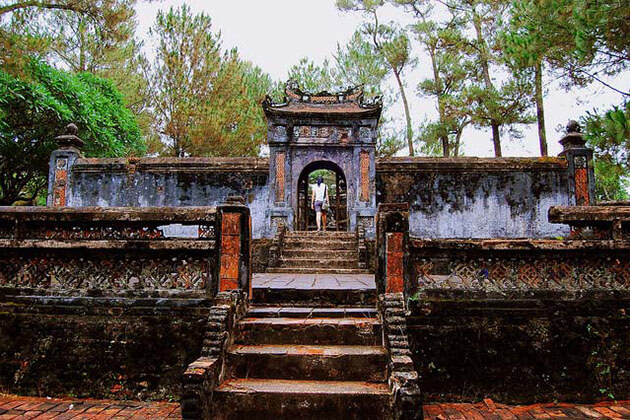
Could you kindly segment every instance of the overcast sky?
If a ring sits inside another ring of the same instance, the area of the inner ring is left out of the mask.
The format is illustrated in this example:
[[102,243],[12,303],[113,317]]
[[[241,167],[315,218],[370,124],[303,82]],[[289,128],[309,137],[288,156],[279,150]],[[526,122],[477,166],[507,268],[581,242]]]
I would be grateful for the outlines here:
[[[151,49],[146,33],[154,21],[158,10],[187,3],[194,12],[203,11],[212,18],[215,31],[221,31],[223,43],[226,48],[237,47],[242,58],[252,61],[275,79],[286,80],[289,68],[305,56],[319,63],[335,51],[337,43],[345,44],[361,21],[361,16],[356,13],[342,13],[335,8],[333,0],[218,0],[190,1],[166,0],[158,3],[140,3],[137,7],[140,37],[147,42],[146,48]],[[558,141],[562,135],[556,131],[558,126],[565,126],[569,119],[576,118],[593,108],[606,109],[613,104],[621,104],[621,96],[604,87],[593,84],[587,89],[576,89],[565,93],[556,82],[547,80],[548,95],[545,99],[546,124],[550,155],[555,155],[561,151]],[[415,93],[416,86],[420,80],[428,75],[428,60],[416,42],[414,52],[418,60],[417,67],[406,76],[407,94],[411,101],[412,117],[416,126],[424,119],[434,119],[437,114],[434,99],[418,97]],[[524,139],[511,140],[506,135],[502,136],[504,156],[534,156],[538,154],[538,142],[535,124],[524,130]],[[464,153],[469,156],[493,156],[493,151],[490,130],[476,130],[469,128],[463,133]],[[410,18],[400,10],[389,7],[382,10],[382,21],[395,20],[403,23]],[[398,119],[402,127],[403,107],[398,100],[391,108],[392,116]],[[615,79],[617,85],[627,88],[630,84],[630,75],[627,73]]]

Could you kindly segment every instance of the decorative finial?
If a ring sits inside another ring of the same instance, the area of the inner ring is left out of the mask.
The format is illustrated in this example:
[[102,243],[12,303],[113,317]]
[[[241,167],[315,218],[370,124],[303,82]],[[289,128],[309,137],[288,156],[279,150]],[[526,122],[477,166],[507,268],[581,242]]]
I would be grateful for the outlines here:
[[71,123],[66,126],[65,134],[56,137],[55,140],[58,145],[60,149],[75,148],[79,149],[85,144],[77,135],[78,131],[78,127],[73,123]]
[[566,128],[566,132],[569,133],[581,133],[581,129],[580,125],[577,121],[573,120],[570,120],[567,125]]
[[78,132],[78,128],[74,123],[70,123],[66,126],[66,130],[65,134],[68,135],[74,135],[76,136]]
[[584,148],[586,143],[584,136],[581,132],[580,126],[578,122],[574,120],[570,120],[566,127],[566,133],[564,137],[559,141],[563,147],[564,151],[571,149]]

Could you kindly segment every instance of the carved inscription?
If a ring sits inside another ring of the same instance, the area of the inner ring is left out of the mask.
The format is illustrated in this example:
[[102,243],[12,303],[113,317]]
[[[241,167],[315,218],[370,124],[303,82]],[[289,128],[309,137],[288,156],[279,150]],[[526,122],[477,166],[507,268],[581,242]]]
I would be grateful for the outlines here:
[[386,268],[386,293],[402,293],[404,288],[403,285],[403,233],[401,232],[386,233],[386,255],[387,259]]
[[369,193],[370,187],[369,189],[370,183],[369,176],[370,156],[369,152],[365,151],[360,151],[360,175],[361,179],[360,190],[360,201],[368,202],[370,198]]
[[235,290],[239,288],[238,280],[239,276],[240,240],[240,221],[241,216],[240,213],[224,213],[222,219],[222,232],[221,245],[220,268],[219,283],[220,281],[219,291]]
[[55,167],[55,177],[53,187],[53,201],[52,205],[60,207],[62,206],[66,206],[66,198],[67,176],[67,170],[68,160],[65,158],[60,158],[56,160]]
[[285,193],[285,152],[277,152],[275,159],[275,176],[276,198],[276,202],[283,202]]

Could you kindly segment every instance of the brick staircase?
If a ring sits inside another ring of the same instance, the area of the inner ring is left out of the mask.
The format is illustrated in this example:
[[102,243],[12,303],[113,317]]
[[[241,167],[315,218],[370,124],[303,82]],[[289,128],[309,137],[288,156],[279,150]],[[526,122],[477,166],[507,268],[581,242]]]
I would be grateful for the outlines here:
[[305,290],[299,296],[291,295],[282,300],[277,294],[269,301],[258,299],[236,326],[233,343],[228,349],[226,359],[226,379],[214,392],[213,399],[215,418],[220,419],[375,419],[392,418],[392,398],[387,382],[389,356],[383,344],[382,325],[377,315],[375,291],[347,296],[332,294],[327,297],[326,304],[335,307],[313,306],[314,296],[321,294],[322,290]]
[[278,266],[266,269],[270,273],[306,273],[329,274],[355,274],[370,273],[359,261],[359,255],[357,238],[355,233],[331,231],[324,232],[302,231],[287,231],[284,237]]

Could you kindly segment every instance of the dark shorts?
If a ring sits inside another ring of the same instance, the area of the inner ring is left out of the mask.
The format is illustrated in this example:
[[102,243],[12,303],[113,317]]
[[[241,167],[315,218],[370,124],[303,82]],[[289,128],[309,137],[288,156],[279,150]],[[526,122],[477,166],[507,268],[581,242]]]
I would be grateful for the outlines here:
[[315,201],[314,204],[314,208],[316,212],[320,212],[324,211],[322,209],[323,201]]

